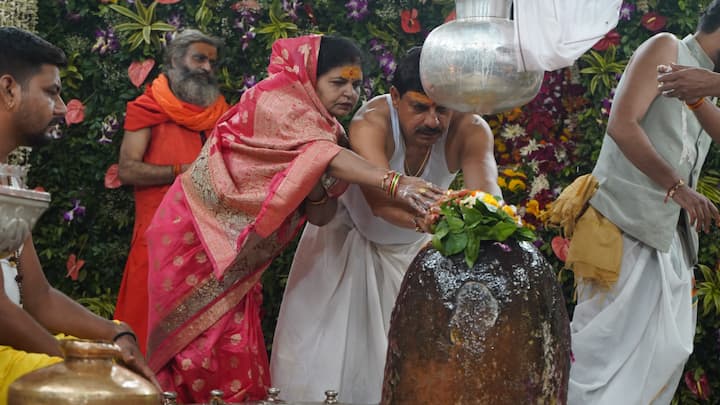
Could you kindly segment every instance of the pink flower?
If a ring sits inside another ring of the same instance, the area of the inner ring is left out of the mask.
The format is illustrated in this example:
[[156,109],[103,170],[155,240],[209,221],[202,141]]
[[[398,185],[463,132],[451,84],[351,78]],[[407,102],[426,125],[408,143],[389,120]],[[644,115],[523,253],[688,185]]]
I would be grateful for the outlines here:
[[142,61],[133,61],[128,69],[128,75],[131,81],[135,87],[140,87],[145,80],[155,64],[155,59],[146,59]]
[[109,189],[119,188],[122,184],[119,178],[118,171],[118,164],[114,164],[107,168],[104,180],[104,186]]
[[84,121],[84,115],[85,107],[80,100],[76,99],[71,99],[67,104],[67,111],[65,117],[65,122],[69,125],[80,123]]
[[551,242],[552,249],[557,258],[563,262],[566,261],[569,248],[569,240],[560,236],[555,236]]
[[[704,400],[708,400],[711,394],[711,390],[709,382],[706,374],[702,371],[687,371],[684,376],[684,380],[687,387],[698,399]],[[698,374],[701,377],[697,378]]]

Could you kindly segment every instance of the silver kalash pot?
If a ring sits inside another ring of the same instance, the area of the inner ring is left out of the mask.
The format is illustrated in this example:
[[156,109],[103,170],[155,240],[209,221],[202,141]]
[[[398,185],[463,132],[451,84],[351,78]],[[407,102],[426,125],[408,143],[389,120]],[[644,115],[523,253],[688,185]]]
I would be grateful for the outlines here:
[[46,192],[28,190],[25,185],[27,168],[22,166],[0,164],[0,257],[4,257],[16,251],[29,235],[36,221],[49,205],[50,199],[50,194]]
[[167,392],[163,393],[163,405],[274,405],[278,404],[287,405],[326,405],[330,404],[339,405],[353,405],[347,403],[339,402],[338,393],[333,390],[329,390],[325,391],[325,400],[322,402],[295,402],[280,398],[280,390],[276,388],[269,388],[267,398],[260,401],[256,401],[239,403],[229,403],[222,400],[224,394],[222,390],[212,390],[210,400],[205,404],[182,404],[177,401],[177,395],[172,392]]
[[456,0],[456,20],[444,24],[434,29],[425,40],[420,59],[420,75],[425,92],[437,103],[458,111],[491,114],[509,110],[531,101],[539,91],[544,75],[542,71],[525,72],[519,70],[520,55],[513,21],[509,19],[512,0]]

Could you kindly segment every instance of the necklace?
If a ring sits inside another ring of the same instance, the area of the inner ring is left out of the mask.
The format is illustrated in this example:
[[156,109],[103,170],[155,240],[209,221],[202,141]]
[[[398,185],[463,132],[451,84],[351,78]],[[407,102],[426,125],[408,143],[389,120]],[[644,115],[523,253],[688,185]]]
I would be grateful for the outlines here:
[[423,172],[426,166],[430,156],[432,147],[430,146],[429,146],[422,162],[420,166],[417,171],[413,174],[411,172],[408,165],[407,158],[407,154],[404,162],[404,168],[405,174],[414,177],[419,177]]

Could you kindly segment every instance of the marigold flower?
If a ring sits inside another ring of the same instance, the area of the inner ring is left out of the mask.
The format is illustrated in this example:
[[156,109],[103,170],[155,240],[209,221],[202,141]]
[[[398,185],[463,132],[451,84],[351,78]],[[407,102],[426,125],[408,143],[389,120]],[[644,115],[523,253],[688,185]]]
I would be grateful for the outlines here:
[[530,213],[531,214],[537,218],[539,217],[541,212],[540,209],[539,203],[536,199],[532,199],[527,203],[526,208],[526,212]]
[[508,189],[513,192],[521,191],[526,189],[527,187],[525,183],[522,180],[518,179],[513,179],[509,182],[508,187]]
[[502,189],[506,189],[507,187],[507,183],[504,177],[498,177],[498,178],[497,182],[499,187]]

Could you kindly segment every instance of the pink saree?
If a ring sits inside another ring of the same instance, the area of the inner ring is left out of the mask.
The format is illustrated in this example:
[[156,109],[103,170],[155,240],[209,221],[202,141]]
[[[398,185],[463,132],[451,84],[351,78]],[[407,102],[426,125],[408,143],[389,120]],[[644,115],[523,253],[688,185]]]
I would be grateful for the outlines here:
[[[179,177],[167,193],[147,232],[150,259],[148,360],[165,390],[176,391],[181,402],[199,402],[208,400],[210,390],[218,388],[224,391],[226,400],[236,402],[263,398],[270,383],[267,357],[260,322],[262,295],[259,280],[262,272],[300,230],[305,219],[297,209],[341,149],[336,143],[344,134],[341,125],[325,109],[314,91],[320,36],[278,40],[273,46],[268,77],[249,90],[219,121],[191,169]],[[344,184],[338,184],[332,194],[344,191]]]

